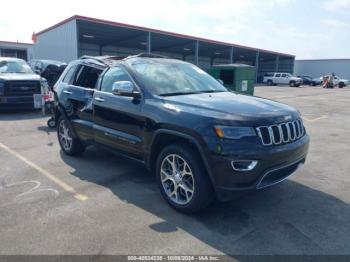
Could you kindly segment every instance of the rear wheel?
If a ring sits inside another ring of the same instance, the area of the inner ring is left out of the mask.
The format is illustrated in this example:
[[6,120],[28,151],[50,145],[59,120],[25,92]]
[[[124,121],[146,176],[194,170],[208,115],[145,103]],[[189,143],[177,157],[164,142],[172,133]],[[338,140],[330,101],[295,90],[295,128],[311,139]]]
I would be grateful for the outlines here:
[[211,204],[214,198],[214,192],[211,183],[201,160],[197,152],[190,147],[184,144],[178,145],[171,145],[164,148],[158,157],[157,161],[156,172],[159,187],[163,197],[172,207],[179,211],[187,213],[192,213],[200,210]]
[[267,83],[268,86],[272,86],[273,85],[273,81],[272,80],[268,80]]
[[75,156],[81,155],[84,152],[85,148],[79,139],[73,135],[73,132],[70,125],[66,119],[62,118],[60,118],[57,124],[57,133],[60,146],[63,152],[68,155]]

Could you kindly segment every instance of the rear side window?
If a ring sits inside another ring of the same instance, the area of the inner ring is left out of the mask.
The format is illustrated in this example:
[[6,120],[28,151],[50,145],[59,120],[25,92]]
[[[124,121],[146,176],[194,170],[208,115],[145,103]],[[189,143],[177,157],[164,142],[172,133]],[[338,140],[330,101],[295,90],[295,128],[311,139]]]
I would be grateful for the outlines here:
[[276,74],[275,77],[281,77],[281,74]]
[[74,78],[73,85],[81,87],[89,88],[93,89],[96,87],[96,83],[99,77],[103,70],[92,67],[86,66],[80,66],[76,73]]
[[71,67],[70,67],[68,71],[64,77],[62,81],[62,82],[70,84],[72,83],[72,79],[75,71],[77,67],[76,65]]
[[107,71],[103,77],[101,85],[101,91],[107,92],[111,93],[112,91],[113,83],[117,81],[132,81],[130,77],[126,71],[122,68],[118,67],[112,67]]
[[226,86],[227,85],[232,85],[234,81],[234,74],[233,70],[221,70],[220,73],[220,78]]

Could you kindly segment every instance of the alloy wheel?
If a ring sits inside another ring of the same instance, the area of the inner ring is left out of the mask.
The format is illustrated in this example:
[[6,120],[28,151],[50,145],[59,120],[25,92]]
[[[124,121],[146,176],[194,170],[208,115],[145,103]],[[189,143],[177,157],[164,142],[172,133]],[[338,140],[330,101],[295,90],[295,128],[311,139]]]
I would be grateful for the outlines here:
[[72,146],[73,140],[71,132],[66,123],[66,120],[62,120],[60,123],[59,128],[59,133],[58,131],[60,141],[62,146],[63,147],[65,151],[70,151]]
[[175,203],[179,205],[184,205],[190,202],[193,196],[194,192],[194,177],[191,169],[188,163],[180,156],[176,154],[170,154],[165,157],[162,162],[160,170],[161,172],[161,182],[165,192],[170,199]]

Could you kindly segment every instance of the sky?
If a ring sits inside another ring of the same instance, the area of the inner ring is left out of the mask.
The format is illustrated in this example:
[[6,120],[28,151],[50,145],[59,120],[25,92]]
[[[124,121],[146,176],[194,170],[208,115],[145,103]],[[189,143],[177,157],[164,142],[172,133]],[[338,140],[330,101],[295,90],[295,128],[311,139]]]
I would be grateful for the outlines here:
[[121,0],[92,1],[88,0],[68,0],[50,1],[34,0],[30,1],[22,0],[11,1],[5,0],[1,5],[0,28],[0,40],[10,41],[31,42],[32,32],[38,32],[73,15],[79,15],[86,16],[158,29],[201,37],[296,55],[296,59],[343,58],[350,58],[350,0],[186,0]]

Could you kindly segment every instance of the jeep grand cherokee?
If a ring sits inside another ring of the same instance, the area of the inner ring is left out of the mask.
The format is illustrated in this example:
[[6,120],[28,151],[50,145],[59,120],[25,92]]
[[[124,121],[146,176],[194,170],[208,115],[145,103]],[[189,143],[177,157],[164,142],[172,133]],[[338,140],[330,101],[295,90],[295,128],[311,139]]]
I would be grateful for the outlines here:
[[162,195],[171,206],[182,212],[193,212],[208,206],[216,196],[221,200],[229,199],[232,192],[265,188],[280,182],[296,171],[305,161],[308,150],[309,141],[299,112],[292,107],[270,100],[234,93],[227,90],[215,79],[194,65],[186,62],[149,55],[139,55],[117,60],[106,57],[95,58],[85,57],[69,64],[59,80],[56,87],[59,103],[56,117],[59,119],[57,127],[58,138],[62,151],[69,155],[80,155],[87,145],[100,145],[142,163],[154,172]]

